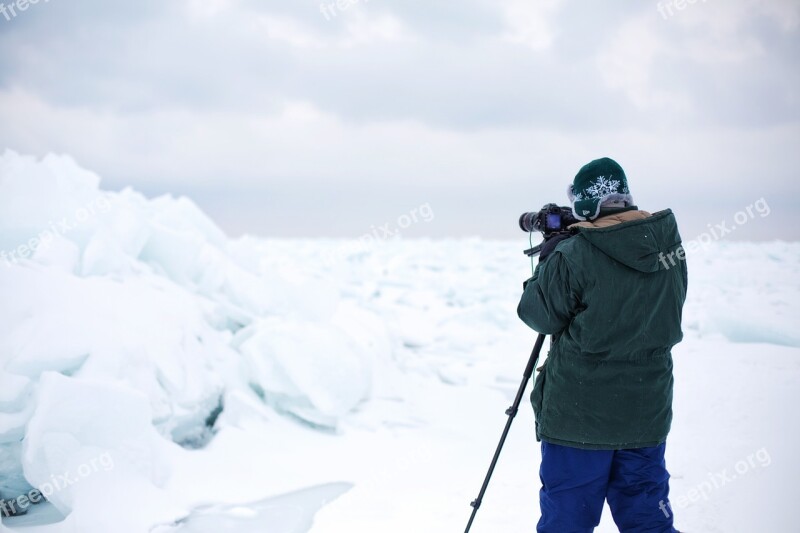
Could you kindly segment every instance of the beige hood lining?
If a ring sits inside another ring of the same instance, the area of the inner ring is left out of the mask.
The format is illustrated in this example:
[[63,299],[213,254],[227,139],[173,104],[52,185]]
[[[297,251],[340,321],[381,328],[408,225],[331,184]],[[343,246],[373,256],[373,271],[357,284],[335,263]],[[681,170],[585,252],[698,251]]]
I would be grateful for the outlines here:
[[570,226],[570,228],[575,228],[577,227],[591,229],[598,229],[610,227],[619,224],[632,221],[645,219],[653,216],[649,212],[641,210],[633,210],[600,217],[592,221],[579,222]]

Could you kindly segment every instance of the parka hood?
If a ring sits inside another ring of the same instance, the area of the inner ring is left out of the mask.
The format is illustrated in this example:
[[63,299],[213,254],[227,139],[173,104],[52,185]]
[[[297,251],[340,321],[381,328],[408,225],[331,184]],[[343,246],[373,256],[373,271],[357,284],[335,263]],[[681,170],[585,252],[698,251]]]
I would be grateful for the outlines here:
[[637,271],[649,273],[667,269],[669,264],[664,258],[679,248],[681,240],[674,214],[668,209],[651,215],[644,211],[629,211],[572,226],[591,244],[613,259]]

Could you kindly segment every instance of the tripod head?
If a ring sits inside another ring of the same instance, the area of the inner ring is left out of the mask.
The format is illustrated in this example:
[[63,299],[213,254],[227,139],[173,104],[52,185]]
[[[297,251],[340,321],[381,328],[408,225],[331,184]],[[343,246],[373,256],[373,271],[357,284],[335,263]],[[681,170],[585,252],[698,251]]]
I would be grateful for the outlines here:
[[539,254],[542,250],[543,246],[551,239],[558,237],[560,237],[559,240],[569,237],[573,236],[576,232],[573,230],[566,229],[561,231],[556,232],[552,232],[544,235],[544,239],[542,243],[534,247],[529,248],[523,251],[525,255],[532,258]]

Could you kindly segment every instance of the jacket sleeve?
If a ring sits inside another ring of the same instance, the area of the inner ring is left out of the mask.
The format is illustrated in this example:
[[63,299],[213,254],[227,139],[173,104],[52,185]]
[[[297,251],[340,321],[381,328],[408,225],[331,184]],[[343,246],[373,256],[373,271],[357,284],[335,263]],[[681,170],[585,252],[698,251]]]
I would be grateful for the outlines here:
[[546,260],[538,265],[532,278],[526,282],[523,294],[517,310],[518,315],[522,321],[537,332],[550,335],[558,333],[564,330],[577,312],[579,301],[578,295],[574,289],[567,263],[561,254],[556,252]]

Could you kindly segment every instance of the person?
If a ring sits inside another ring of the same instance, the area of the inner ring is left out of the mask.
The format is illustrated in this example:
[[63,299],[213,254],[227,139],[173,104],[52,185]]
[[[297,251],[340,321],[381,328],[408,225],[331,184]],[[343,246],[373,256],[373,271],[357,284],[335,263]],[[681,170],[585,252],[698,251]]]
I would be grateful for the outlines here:
[[546,242],[533,276],[525,283],[517,315],[535,331],[552,336],[548,357],[538,371],[531,399],[535,415],[536,436],[542,447],[539,533],[568,533],[591,532],[598,525],[606,499],[620,532],[675,532],[669,498],[669,475],[665,465],[665,447],[672,420],[673,372],[672,347],[682,340],[681,320],[687,287],[687,268],[676,220],[670,209],[651,214],[635,206],[623,168],[610,158],[592,161],[579,170],[568,190],[574,216],[580,221],[569,227],[575,235]]

